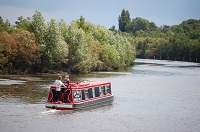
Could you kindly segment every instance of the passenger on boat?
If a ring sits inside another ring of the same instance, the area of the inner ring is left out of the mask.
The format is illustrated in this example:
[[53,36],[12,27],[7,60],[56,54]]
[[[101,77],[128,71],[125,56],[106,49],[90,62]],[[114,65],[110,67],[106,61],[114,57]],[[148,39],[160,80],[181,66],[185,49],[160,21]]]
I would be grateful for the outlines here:
[[66,85],[68,89],[70,85],[70,82],[69,75],[66,75],[65,78],[65,83],[64,81],[65,87]]
[[57,101],[62,99],[60,99],[61,95],[61,88],[62,86],[66,88],[68,88],[62,83],[61,79],[62,81],[62,76],[57,77],[59,78],[54,82],[55,87],[56,87]]

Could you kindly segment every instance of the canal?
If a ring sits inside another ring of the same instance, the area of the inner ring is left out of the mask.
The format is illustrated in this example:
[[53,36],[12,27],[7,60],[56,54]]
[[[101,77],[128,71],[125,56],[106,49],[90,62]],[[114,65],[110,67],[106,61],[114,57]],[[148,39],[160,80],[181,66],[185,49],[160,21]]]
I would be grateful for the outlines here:
[[115,97],[112,105],[77,111],[62,111],[47,109],[45,107],[45,101],[46,101],[49,88],[54,82],[58,75],[46,74],[22,75],[0,75],[0,130],[3,132],[23,132],[30,131],[34,132],[43,131],[52,131],[57,132],[64,131],[71,132],[78,131],[87,132],[91,131],[100,132],[111,132],[109,131],[118,132],[124,131],[129,132],[194,132],[200,130],[200,64],[196,63],[160,60],[140,59],[136,59],[134,66],[129,68],[125,71],[109,72],[95,72],[84,75],[71,75],[69,79],[73,82],[78,81],[101,80],[111,81],[112,85],[112,91]]

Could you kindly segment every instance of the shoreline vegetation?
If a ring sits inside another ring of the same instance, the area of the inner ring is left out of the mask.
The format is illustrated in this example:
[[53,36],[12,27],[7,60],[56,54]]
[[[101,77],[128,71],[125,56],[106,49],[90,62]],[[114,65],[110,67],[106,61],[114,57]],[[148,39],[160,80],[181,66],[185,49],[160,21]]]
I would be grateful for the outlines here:
[[123,9],[118,19],[119,25],[119,30],[114,25],[109,29],[103,26],[97,25],[87,22],[83,16],[76,20],[75,20],[68,24],[62,19],[58,21],[53,19],[47,22],[44,19],[41,12],[35,11],[35,14],[31,17],[24,18],[20,16],[14,25],[10,25],[9,20],[4,21],[2,17],[0,17],[0,74],[12,74],[47,73],[67,73],[71,74],[88,73],[95,71],[111,71],[125,68],[133,65],[135,58],[142,58],[166,60],[187,61],[200,63],[200,20],[191,19],[184,21],[178,25],[170,26],[164,25],[158,28],[155,23],[139,17],[137,17],[131,20],[130,15],[128,10]]

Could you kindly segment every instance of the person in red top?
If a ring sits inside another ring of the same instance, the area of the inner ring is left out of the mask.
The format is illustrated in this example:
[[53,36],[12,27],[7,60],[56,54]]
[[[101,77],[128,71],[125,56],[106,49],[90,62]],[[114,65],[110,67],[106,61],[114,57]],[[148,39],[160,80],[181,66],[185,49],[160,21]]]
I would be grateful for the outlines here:
[[65,84],[67,87],[68,89],[70,86],[70,82],[69,75],[66,75],[65,78]]

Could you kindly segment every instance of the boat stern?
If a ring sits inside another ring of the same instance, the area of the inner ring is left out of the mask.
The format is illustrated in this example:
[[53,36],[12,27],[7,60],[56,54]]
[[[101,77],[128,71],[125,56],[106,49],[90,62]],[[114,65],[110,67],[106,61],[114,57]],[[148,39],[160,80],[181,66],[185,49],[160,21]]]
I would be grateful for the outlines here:
[[73,104],[71,103],[67,103],[53,102],[47,102],[45,105],[46,108],[49,108],[59,110],[73,110]]

